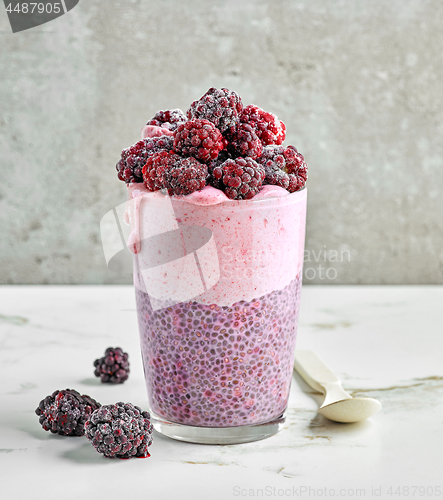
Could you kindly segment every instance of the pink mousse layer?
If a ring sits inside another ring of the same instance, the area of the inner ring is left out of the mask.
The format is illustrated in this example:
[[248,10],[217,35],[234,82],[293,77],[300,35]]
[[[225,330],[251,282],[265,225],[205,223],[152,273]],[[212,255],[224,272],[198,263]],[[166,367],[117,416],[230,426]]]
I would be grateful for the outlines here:
[[154,137],[159,137],[165,135],[171,136],[173,135],[173,131],[168,130],[168,129],[152,125],[146,125],[142,128],[141,133],[141,139],[149,138]]
[[[307,193],[306,189],[291,194],[282,187],[267,185],[251,200],[231,200],[221,191],[210,186],[184,197],[170,197],[159,191],[150,193],[143,184],[129,184],[128,218],[131,228],[128,246],[136,256],[138,269],[148,269],[143,273],[137,273],[134,277],[136,287],[161,301],[170,299],[175,303],[192,299],[199,303],[229,306],[241,300],[249,301],[276,290],[282,290],[302,272]],[[177,238],[172,244],[168,235],[175,231],[182,231],[185,226],[208,229],[209,238],[202,239],[200,248],[194,248],[184,240],[181,257],[177,259],[177,249],[169,248],[170,244],[177,246]],[[160,253],[157,266],[152,245],[147,244],[152,237],[156,238],[156,252]],[[165,255],[174,255],[173,260],[165,264]]]

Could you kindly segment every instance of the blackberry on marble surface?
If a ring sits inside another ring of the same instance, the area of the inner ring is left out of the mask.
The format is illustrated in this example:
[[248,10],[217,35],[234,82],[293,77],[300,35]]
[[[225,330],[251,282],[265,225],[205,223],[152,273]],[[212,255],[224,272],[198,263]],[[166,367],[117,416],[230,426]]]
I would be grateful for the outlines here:
[[135,457],[144,458],[149,456],[148,447],[152,444],[153,436],[153,427],[150,421],[150,414],[137,406],[130,403],[119,402],[112,405],[105,405],[93,413],[87,421],[85,425],[85,431],[86,437],[90,440],[96,451],[107,457],[125,459]]
[[102,405],[87,395],[82,395],[75,390],[69,389],[61,390],[57,390],[42,400],[37,408],[35,412],[39,417],[39,421],[43,429],[52,433],[67,436],[80,436],[84,435],[84,425],[86,421],[93,412]]
[[105,354],[102,358],[99,358],[94,361],[94,365],[95,369],[94,374],[98,377],[100,377],[102,383],[110,383],[117,384],[122,383],[128,379],[130,370],[129,368],[128,353],[125,353],[120,347],[112,348],[110,347],[106,349]]

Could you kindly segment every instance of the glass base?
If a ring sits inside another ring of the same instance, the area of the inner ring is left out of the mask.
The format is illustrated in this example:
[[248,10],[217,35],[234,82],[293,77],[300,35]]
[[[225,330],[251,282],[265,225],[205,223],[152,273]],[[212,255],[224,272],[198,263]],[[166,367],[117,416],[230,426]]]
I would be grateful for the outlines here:
[[151,421],[156,431],[163,435],[176,440],[193,443],[218,445],[239,444],[261,440],[274,435],[283,428],[285,421],[285,415],[284,413],[279,417],[270,422],[255,425],[251,425],[232,427],[202,427],[179,424],[167,420],[150,411],[151,417]]

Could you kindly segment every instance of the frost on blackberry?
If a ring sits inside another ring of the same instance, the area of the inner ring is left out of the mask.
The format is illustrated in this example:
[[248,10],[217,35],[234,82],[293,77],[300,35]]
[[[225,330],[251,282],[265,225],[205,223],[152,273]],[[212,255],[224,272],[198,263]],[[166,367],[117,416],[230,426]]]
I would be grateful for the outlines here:
[[148,121],[146,125],[151,125],[156,126],[167,129],[173,132],[177,128],[179,124],[186,122],[187,120],[186,116],[182,110],[178,109],[172,109],[170,110],[161,110],[156,113],[153,118]]
[[130,370],[129,368],[128,353],[125,352],[119,347],[114,348],[110,347],[106,349],[104,356],[95,360],[94,365],[95,369],[94,374],[101,379],[101,383],[106,383],[119,384],[125,382],[128,378]]
[[294,192],[299,190],[305,185],[307,178],[307,166],[302,155],[292,145],[287,147],[274,145],[270,145],[263,148],[263,152],[261,156],[257,161],[262,165],[265,171],[265,184],[277,185],[286,189],[290,192]]
[[173,137],[165,135],[163,136],[143,139],[122,151],[120,160],[116,165],[118,176],[119,179],[127,183],[139,183],[143,182],[142,170],[148,158],[155,153],[161,151],[168,151],[172,149],[173,143]]
[[263,167],[250,158],[240,158],[227,160],[219,166],[214,168],[212,174],[215,179],[219,182],[228,198],[233,199],[249,199],[259,192],[265,177],[265,173]]
[[213,123],[205,119],[194,119],[180,125],[174,133],[174,137],[173,148],[175,152],[184,156],[191,156],[203,162],[209,162],[217,157],[219,153],[224,147],[222,133],[217,129]]
[[[142,132],[143,140],[122,151],[120,160],[116,165],[119,179],[127,183],[143,182],[149,191],[166,189],[170,195],[187,195],[208,185],[223,190],[232,199],[248,199],[258,190],[257,185],[268,184],[277,185],[293,192],[303,188],[307,179],[307,166],[302,155],[292,146],[282,147],[286,132],[286,126],[277,116],[251,104],[244,108],[239,94],[226,88],[219,89],[212,87],[200,99],[194,100],[185,114],[179,109],[160,110],[147,123]],[[230,171],[225,174],[220,166],[228,160],[236,161],[240,158],[245,159],[248,168],[254,172],[245,171],[240,175],[233,175],[234,164],[228,164]],[[225,175],[229,183],[222,182]],[[251,159],[257,163],[250,164]]]
[[277,116],[262,109],[254,105],[247,105],[242,111],[240,117],[240,122],[249,124],[253,129],[263,144],[264,145],[269,145],[273,144],[280,145],[284,141],[286,134],[286,127],[284,123],[277,118]]
[[232,158],[231,154],[229,153],[227,149],[223,149],[219,154],[217,158],[211,161],[208,166],[208,184],[218,189],[222,189],[222,185],[220,179],[218,179],[213,176],[213,172],[214,168],[218,167],[228,159]]
[[165,176],[168,171],[179,165],[182,158],[171,151],[161,151],[149,157],[143,169],[143,179],[145,185],[149,191],[154,191],[162,189],[166,187],[165,180]]
[[208,176],[208,169],[206,165],[191,157],[182,157],[175,153],[163,151],[155,154],[148,160],[143,170],[144,183],[148,190],[155,191],[161,189],[166,189],[169,195],[186,195],[205,187]]
[[263,146],[261,141],[255,132],[255,129],[247,123],[240,123],[236,130],[229,135],[230,141],[227,148],[234,158],[240,156],[256,159],[260,157],[263,150]]
[[100,453],[107,457],[125,459],[135,457],[144,458],[149,456],[148,448],[152,443],[153,426],[150,421],[150,414],[137,406],[127,403],[119,402],[113,405],[105,405],[93,413],[86,422],[85,427],[85,432],[86,436],[98,453]]
[[206,165],[201,163],[193,157],[189,157],[187,158],[181,158],[177,165],[166,172],[164,178],[164,186],[167,190],[169,195],[186,195],[204,188],[208,177],[208,169]]
[[35,412],[39,417],[39,421],[43,429],[52,433],[67,436],[81,436],[85,434],[84,425],[86,421],[92,413],[102,405],[87,395],[82,395],[77,391],[70,389],[60,390],[55,391],[40,402]]
[[205,119],[211,122],[223,133],[237,124],[240,113],[243,107],[241,97],[235,92],[222,87],[222,89],[210,88],[201,98],[193,102],[187,112],[188,119]]

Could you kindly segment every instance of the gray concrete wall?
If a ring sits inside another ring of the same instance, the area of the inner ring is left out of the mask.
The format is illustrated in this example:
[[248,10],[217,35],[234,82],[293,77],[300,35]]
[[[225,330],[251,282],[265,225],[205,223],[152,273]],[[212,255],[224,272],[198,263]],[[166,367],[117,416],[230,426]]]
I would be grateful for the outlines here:
[[99,218],[125,198],[125,186],[117,180],[114,168],[121,149],[138,140],[140,127],[159,109],[179,107],[185,110],[193,99],[200,97],[210,86],[225,87],[238,91],[246,104],[253,103],[278,115],[288,126],[287,140],[304,154],[309,165],[306,283],[443,283],[443,38],[442,33],[443,3],[439,0],[345,0],[341,1],[221,0],[158,0],[82,0],[70,13],[46,25],[12,35],[3,4],[0,8],[0,165],[1,283],[128,283],[131,278],[116,275],[105,268],[99,233]]

